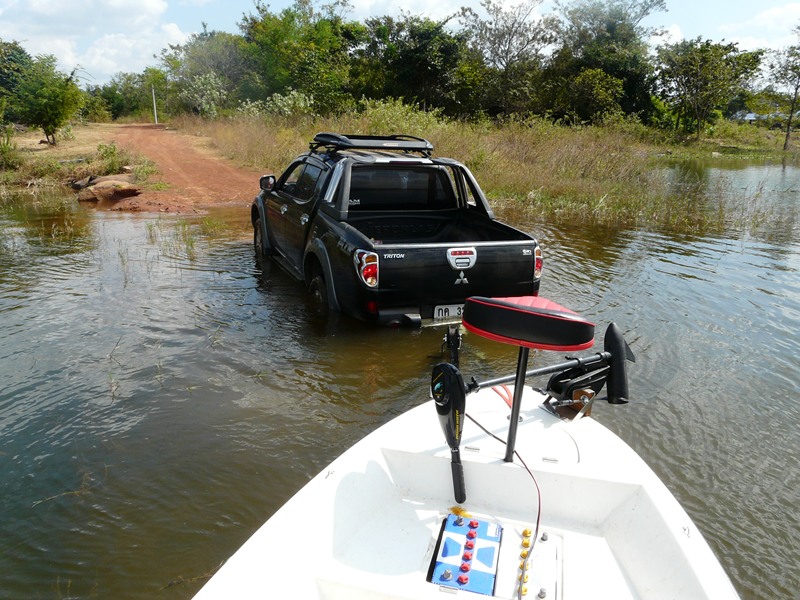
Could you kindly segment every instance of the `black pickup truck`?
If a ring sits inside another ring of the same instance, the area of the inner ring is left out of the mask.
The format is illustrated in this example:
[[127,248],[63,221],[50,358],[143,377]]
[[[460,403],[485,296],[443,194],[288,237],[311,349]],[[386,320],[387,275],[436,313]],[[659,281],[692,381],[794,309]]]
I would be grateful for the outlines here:
[[538,294],[543,255],[535,238],[497,220],[470,170],[456,160],[432,157],[433,146],[426,140],[406,135],[372,136],[321,133],[316,135],[308,152],[296,158],[279,178],[269,175],[261,176],[259,193],[251,207],[255,249],[259,258],[269,255],[295,277],[306,283],[313,298],[323,306],[364,320],[393,325],[413,325],[460,320],[464,299],[474,295],[500,297]]

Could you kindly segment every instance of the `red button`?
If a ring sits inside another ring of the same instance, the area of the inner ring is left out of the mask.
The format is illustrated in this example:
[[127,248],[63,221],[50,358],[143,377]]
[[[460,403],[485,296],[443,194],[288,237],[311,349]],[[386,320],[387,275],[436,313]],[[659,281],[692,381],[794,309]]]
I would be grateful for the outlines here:
[[460,571],[468,572],[471,568],[471,566],[467,563],[462,563],[460,569],[462,570]]
[[475,530],[471,530],[467,532],[467,537],[470,538],[475,538],[476,536],[477,535]]
[[463,554],[462,558],[464,561],[468,561],[472,560],[472,553],[467,551]]
[[466,548],[469,549],[473,549],[475,545],[475,542],[472,540],[466,540],[465,545]]
[[464,574],[461,574],[457,579],[458,583],[462,584],[466,584],[469,580],[468,576]]
[[476,529],[479,527],[479,521],[477,520],[471,520],[469,524],[470,529],[471,528]]

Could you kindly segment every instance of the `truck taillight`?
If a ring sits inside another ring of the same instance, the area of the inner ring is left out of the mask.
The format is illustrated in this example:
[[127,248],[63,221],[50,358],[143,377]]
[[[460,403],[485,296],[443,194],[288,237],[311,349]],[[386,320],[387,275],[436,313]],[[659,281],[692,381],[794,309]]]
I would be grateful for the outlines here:
[[540,279],[542,274],[543,266],[543,256],[542,252],[541,247],[537,245],[534,254],[534,279]]
[[373,252],[365,250],[356,250],[354,254],[354,263],[358,276],[364,284],[372,288],[377,287],[378,283],[379,266],[378,255]]

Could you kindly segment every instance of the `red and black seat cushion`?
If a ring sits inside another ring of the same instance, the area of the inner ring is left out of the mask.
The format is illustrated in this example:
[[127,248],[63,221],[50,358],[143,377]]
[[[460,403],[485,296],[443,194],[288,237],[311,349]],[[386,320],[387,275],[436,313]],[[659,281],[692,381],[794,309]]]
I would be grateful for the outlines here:
[[544,298],[531,296],[499,298],[490,298],[475,296],[466,299],[462,320],[464,327],[469,331],[486,338],[504,343],[532,348],[568,352],[583,350],[593,346],[595,325],[574,312]]

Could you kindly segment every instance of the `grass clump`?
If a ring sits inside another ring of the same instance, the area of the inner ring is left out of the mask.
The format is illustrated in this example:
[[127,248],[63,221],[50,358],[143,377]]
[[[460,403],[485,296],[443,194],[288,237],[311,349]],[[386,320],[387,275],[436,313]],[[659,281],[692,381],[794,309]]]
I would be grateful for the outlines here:
[[44,148],[36,142],[37,136],[35,132],[30,131],[15,135],[22,143],[17,145],[12,128],[0,132],[0,184],[27,188],[53,188],[69,182],[81,180],[91,175],[98,176],[120,174],[130,169],[134,176],[134,182],[144,182],[157,171],[154,163],[113,143],[99,143],[93,147],[79,141],[84,129],[68,129],[69,135],[61,135],[61,144]]
[[12,170],[18,168],[22,163],[22,157],[18,147],[14,139],[14,130],[12,125],[6,125],[0,133],[0,170]]

